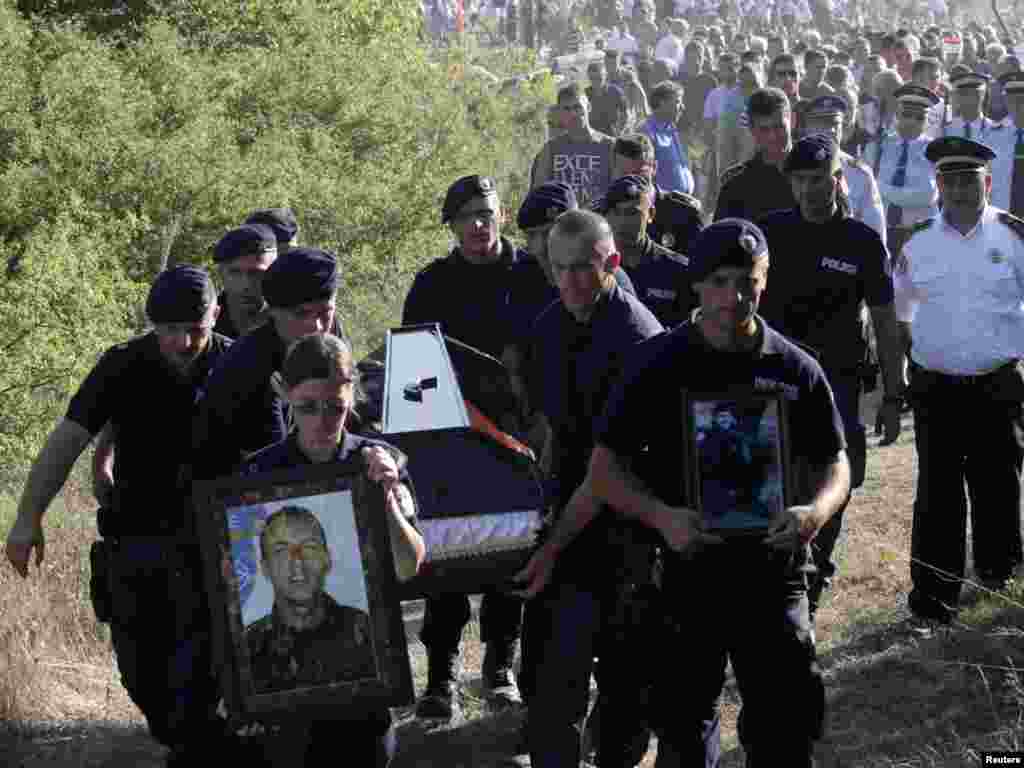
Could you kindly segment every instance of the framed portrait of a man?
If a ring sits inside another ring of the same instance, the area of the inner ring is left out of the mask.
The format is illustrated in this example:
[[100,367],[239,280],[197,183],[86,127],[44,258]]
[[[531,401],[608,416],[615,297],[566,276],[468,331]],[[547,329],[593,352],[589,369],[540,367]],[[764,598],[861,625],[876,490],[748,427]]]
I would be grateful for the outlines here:
[[705,529],[720,535],[764,535],[775,517],[790,504],[792,485],[787,433],[786,402],[782,395],[742,395],[738,396],[684,393],[685,428],[687,435],[683,474],[685,499],[700,513]]
[[381,490],[347,465],[334,464],[197,484],[195,490],[198,523],[206,563],[208,594],[215,627],[224,700],[229,713],[241,720],[257,717],[267,721],[325,709],[397,706],[413,701],[412,681]]

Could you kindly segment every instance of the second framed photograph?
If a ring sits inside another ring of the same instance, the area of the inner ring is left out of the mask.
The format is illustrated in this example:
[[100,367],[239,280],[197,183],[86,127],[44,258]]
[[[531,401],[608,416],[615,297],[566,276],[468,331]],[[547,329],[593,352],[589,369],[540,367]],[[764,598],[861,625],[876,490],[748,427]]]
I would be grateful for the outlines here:
[[344,463],[196,484],[195,495],[206,564],[208,592],[222,657],[219,661],[225,703],[230,715],[239,721],[284,719],[299,714],[348,709],[355,711],[412,703],[411,674],[387,527],[383,493],[352,464]]
[[791,504],[791,472],[787,428],[787,411],[784,396],[709,394],[684,392],[686,443],[684,475],[685,499],[700,512],[706,529],[719,535],[764,535],[775,515]]

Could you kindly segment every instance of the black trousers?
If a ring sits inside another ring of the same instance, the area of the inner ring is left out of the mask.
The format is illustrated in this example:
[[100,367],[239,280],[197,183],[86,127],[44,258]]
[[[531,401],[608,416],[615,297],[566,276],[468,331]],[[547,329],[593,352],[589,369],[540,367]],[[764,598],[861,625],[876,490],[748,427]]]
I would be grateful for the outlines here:
[[[445,594],[426,599],[424,619],[420,634],[421,641],[431,652],[454,653],[458,649],[463,630],[471,616],[469,597],[463,594]],[[519,598],[495,591],[483,593],[480,612],[481,642],[511,643],[519,639],[522,627],[523,601]]]
[[[638,732],[646,733],[644,722],[647,713],[653,646],[662,636],[647,618],[650,611],[624,604],[621,592],[611,585],[597,587],[559,578],[558,573],[542,593],[527,603],[523,640],[523,671],[519,682],[528,708],[527,735],[531,764],[535,768],[559,768],[580,764],[583,724],[587,709],[595,655],[600,654],[600,698],[601,722],[597,737],[597,764],[603,768],[632,768],[639,761],[633,746]],[[712,743],[717,750],[718,734],[716,721]]]
[[794,556],[772,551],[758,541],[738,541],[709,546],[687,560],[667,563],[662,586],[674,618],[675,637],[661,644],[664,653],[653,690],[651,717],[659,741],[656,768],[686,768],[714,765],[707,741],[709,722],[717,721],[719,699],[724,682],[727,660],[732,664],[743,703],[739,732],[749,766],[813,767],[813,744],[824,732],[825,693],[807,608],[806,566],[809,556],[805,549]]
[[111,565],[113,578],[111,636],[123,685],[145,717],[153,738],[179,753],[215,754],[211,751],[224,741],[224,722],[215,714],[220,691],[211,669],[211,615],[206,600],[198,551],[172,537],[132,537],[119,539],[113,544]]
[[1008,578],[1023,559],[1020,520],[1022,460],[1024,456],[1024,427],[1021,402],[1012,390],[999,386],[999,376],[955,377],[911,366],[911,399],[914,415],[918,470],[917,492],[913,512],[911,580],[918,598],[956,605],[965,568],[966,542],[966,518],[970,499],[974,569],[981,578]]
[[[864,481],[866,465],[866,431],[860,417],[860,399],[862,388],[862,381],[859,374],[829,372],[828,379],[833,391],[837,409],[842,419],[847,446],[847,453],[851,468],[851,488],[860,487]],[[808,596],[812,617],[816,611],[822,592],[829,588],[838,569],[836,561],[835,551],[841,535],[845,511],[850,501],[849,496],[837,512],[829,519],[819,532],[812,545],[813,558],[816,571],[810,576]]]

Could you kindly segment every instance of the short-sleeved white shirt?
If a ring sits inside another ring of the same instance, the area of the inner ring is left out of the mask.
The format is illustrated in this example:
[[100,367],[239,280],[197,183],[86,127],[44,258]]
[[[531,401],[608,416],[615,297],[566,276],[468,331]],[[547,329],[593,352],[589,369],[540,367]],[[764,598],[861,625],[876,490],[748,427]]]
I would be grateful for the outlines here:
[[996,217],[1003,211],[987,205],[978,224],[965,237],[941,216],[928,228],[913,235],[902,248],[908,266],[894,275],[897,318],[910,323],[913,342],[911,356],[917,364],[927,369],[954,375],[973,375],[987,373],[1014,359],[1024,358],[1024,240]]

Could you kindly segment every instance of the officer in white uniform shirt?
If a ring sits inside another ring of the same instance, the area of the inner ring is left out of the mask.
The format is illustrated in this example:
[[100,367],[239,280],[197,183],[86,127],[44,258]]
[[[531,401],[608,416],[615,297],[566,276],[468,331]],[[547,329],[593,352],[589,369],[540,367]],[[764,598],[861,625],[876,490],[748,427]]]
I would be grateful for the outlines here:
[[992,165],[992,205],[1008,211],[1019,218],[1024,218],[1024,72],[1012,71],[999,77],[1006,94],[1009,114],[995,140],[988,142],[998,154]]
[[[851,217],[866,224],[878,233],[884,244],[887,235],[880,194],[872,171],[865,163],[844,152],[841,156],[843,176],[846,182],[851,210]],[[826,93],[812,100],[804,116],[805,134],[824,133],[833,136],[841,146],[843,139],[845,119],[849,107],[842,97]]]
[[890,133],[879,143],[870,143],[865,152],[865,160],[876,170],[879,189],[884,205],[888,234],[887,243],[891,254],[896,254],[915,224],[937,215],[938,189],[932,164],[925,156],[925,151],[931,139],[923,132],[928,109],[940,102],[939,98],[927,88],[913,84],[906,84],[893,93],[897,103],[895,132]]
[[[990,144],[994,138],[991,134],[993,130],[1000,130],[995,122],[982,114],[982,108],[990,76],[982,73],[966,72],[952,75],[949,82],[953,90],[953,110],[956,115],[945,128],[944,136],[955,136]],[[1002,135],[997,133],[996,139]]]
[[1020,522],[1024,383],[1021,360],[1024,355],[1024,222],[988,204],[991,177],[988,165],[996,155],[987,145],[957,137],[946,137],[930,142],[925,156],[935,164],[943,214],[918,225],[906,245],[894,279],[898,314],[910,330],[911,381],[907,394],[913,409],[919,470],[913,520],[910,609],[918,617],[947,623],[955,616],[964,568],[967,501],[970,497],[974,571],[988,589],[1001,589],[1023,559]]

